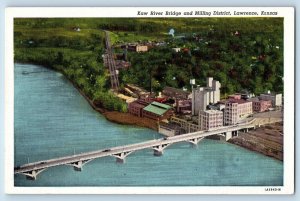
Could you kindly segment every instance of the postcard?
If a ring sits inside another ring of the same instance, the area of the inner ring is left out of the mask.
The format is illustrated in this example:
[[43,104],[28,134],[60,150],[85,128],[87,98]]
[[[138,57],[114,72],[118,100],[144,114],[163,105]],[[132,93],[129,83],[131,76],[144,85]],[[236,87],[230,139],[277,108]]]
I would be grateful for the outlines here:
[[6,8],[5,48],[5,183],[6,193],[13,194],[293,194],[294,190],[294,13],[293,7],[132,7],[34,8]]

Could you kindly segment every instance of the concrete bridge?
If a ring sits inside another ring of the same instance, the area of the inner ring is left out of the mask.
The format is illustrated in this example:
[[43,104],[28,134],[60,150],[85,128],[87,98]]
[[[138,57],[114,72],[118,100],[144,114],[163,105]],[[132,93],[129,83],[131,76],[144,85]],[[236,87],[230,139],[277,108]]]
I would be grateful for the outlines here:
[[144,149],[152,149],[155,156],[159,156],[163,154],[164,149],[171,145],[175,143],[186,141],[195,145],[204,138],[208,136],[215,135],[220,135],[224,137],[227,142],[232,136],[237,136],[239,131],[242,130],[246,132],[249,130],[247,129],[256,128],[252,121],[247,123],[232,126],[228,126],[213,130],[205,131],[199,131],[191,133],[169,137],[146,141],[144,142],[110,148],[68,156],[47,160],[31,163],[20,166],[14,168],[14,174],[21,174],[25,175],[28,179],[35,180],[40,173],[45,170],[51,167],[62,165],[68,165],[73,166],[75,171],[81,171],[84,165],[93,160],[99,158],[110,156],[115,157],[117,162],[123,163],[128,155],[136,151]]

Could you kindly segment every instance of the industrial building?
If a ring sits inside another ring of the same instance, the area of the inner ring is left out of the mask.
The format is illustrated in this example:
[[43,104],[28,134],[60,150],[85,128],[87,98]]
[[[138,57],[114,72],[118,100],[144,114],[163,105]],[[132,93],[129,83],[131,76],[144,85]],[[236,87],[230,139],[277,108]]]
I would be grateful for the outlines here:
[[269,93],[260,94],[260,100],[271,100],[272,104],[272,107],[281,107],[282,105],[282,94],[278,94],[267,92]]
[[147,106],[142,109],[142,116],[145,117],[156,120],[161,121],[161,120],[170,118],[174,113],[173,109],[171,106],[164,104],[156,102],[152,102]]
[[247,101],[243,100],[230,100],[225,103],[224,117],[224,124],[227,125],[232,125],[236,124],[241,120],[249,115],[253,113],[252,102]]
[[142,109],[148,105],[148,103],[144,101],[140,100],[137,100],[128,104],[128,112],[133,115],[140,117],[142,117]]
[[206,107],[211,103],[218,103],[216,102],[220,101],[220,91],[221,85],[219,81],[213,80],[213,78],[212,77],[208,77],[207,80],[207,85],[206,87],[202,87],[198,86],[192,90],[192,115],[198,115],[200,111],[202,111],[206,110]]
[[173,99],[175,101],[175,105],[174,106],[177,113],[179,113],[190,114],[191,112],[192,107],[191,98],[191,93],[180,89],[178,89],[171,87],[165,87],[162,92],[162,96],[164,97]]
[[199,118],[199,123],[201,130],[209,130],[215,128],[222,127],[223,125],[223,112],[218,110],[207,110],[205,111],[200,111]]
[[251,98],[247,100],[252,102],[253,110],[253,111],[258,112],[263,112],[268,111],[271,107],[272,109],[272,104],[271,100],[259,100],[259,98],[258,97],[254,98]]

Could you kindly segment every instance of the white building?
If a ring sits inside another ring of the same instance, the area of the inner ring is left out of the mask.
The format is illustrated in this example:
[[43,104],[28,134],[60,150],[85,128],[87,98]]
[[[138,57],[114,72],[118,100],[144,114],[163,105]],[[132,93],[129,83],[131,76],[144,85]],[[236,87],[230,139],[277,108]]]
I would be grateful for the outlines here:
[[225,103],[224,117],[224,124],[227,125],[232,125],[236,124],[241,120],[253,113],[252,102],[241,100],[230,100]]
[[197,86],[197,88],[194,88],[192,92],[192,115],[198,115],[200,111],[202,111],[206,110],[207,105],[208,105],[211,103],[218,103],[216,102],[220,101],[220,91],[221,85],[219,81],[214,80],[212,79],[214,78],[211,77],[207,78],[207,85],[208,86],[204,87]]
[[223,112],[218,110],[208,110],[204,111],[200,111],[199,116],[199,125],[202,131],[203,130],[209,130],[215,128],[222,127],[223,125]]
[[282,94],[278,94],[264,93],[266,94],[261,94],[259,98],[261,100],[271,100],[272,104],[272,107],[281,107],[282,105]]

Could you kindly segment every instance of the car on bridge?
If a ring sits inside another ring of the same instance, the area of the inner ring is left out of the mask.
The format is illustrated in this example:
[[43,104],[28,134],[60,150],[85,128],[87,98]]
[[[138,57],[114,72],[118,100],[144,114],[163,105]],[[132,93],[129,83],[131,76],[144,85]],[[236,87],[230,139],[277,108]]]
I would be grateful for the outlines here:
[[110,149],[106,149],[101,152],[108,152],[112,150]]

